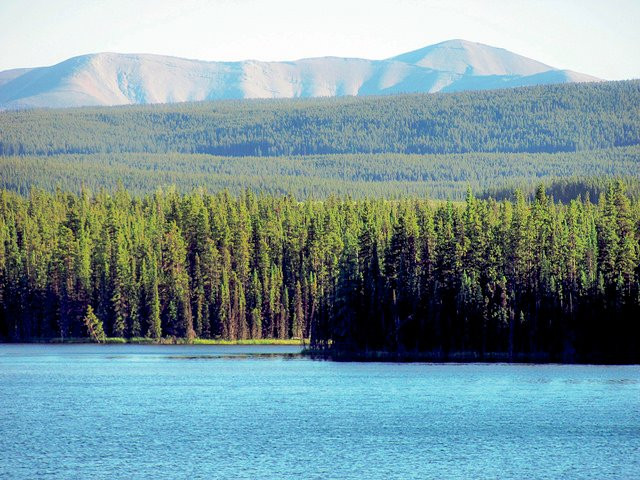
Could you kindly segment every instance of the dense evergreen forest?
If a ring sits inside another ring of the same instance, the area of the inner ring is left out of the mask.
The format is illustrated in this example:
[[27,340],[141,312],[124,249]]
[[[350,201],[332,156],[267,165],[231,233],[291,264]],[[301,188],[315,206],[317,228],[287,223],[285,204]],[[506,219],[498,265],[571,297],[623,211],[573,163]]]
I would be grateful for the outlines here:
[[462,200],[468,186],[482,196],[493,195],[504,199],[516,188],[530,193],[541,180],[550,187],[555,199],[568,199],[569,188],[561,192],[550,186],[566,179],[585,188],[573,188],[576,194],[590,192],[595,199],[603,189],[587,187],[603,176],[625,177],[631,193],[635,194],[640,161],[640,81],[539,86],[495,91],[294,100],[221,101],[164,105],[0,112],[0,187],[27,194],[34,185],[53,192],[57,188],[79,194],[83,186],[94,191],[104,188],[112,192],[120,183],[135,196],[174,186],[184,194],[202,186],[213,193],[226,189],[236,196],[248,188],[275,195],[292,194],[299,198],[325,198],[330,195],[361,197],[429,196],[433,198]]
[[478,359],[524,359],[579,361],[640,361],[640,203],[626,195],[623,181],[611,182],[598,200],[572,200],[568,205],[552,201],[541,186],[530,202],[518,191],[512,200],[479,200],[469,191],[465,202],[455,203],[412,198],[394,200],[337,198],[298,201],[292,196],[258,195],[249,190],[238,196],[198,192],[182,195],[173,190],[135,197],[122,188],[112,193],[49,193],[34,188],[26,197],[6,190],[0,191],[0,335],[13,341],[45,337],[90,336],[98,341],[106,335],[125,337],[220,337],[228,339],[310,337],[315,350],[334,353],[386,351],[397,353],[428,352],[443,360],[464,352]]
[[112,192],[120,183],[134,195],[152,193],[159,188],[175,186],[182,192],[190,192],[195,188],[204,187],[213,193],[225,189],[239,195],[247,188],[271,194],[293,194],[298,198],[324,198],[331,194],[358,197],[391,197],[428,195],[433,198],[463,200],[468,186],[478,193],[504,198],[510,196],[516,187],[531,193],[542,180],[547,184],[571,181],[573,188],[551,188],[550,192],[559,200],[574,198],[589,191],[592,198],[597,198],[600,192],[606,190],[606,181],[601,180],[605,175],[626,177],[630,193],[637,194],[640,168],[640,145],[600,150],[565,153],[478,153],[435,155],[373,154],[328,155],[289,157],[225,157],[185,154],[109,154],[0,157],[0,187],[27,194],[34,185],[54,192],[57,187],[79,193],[84,186],[94,191],[104,188]]
[[118,153],[199,153],[228,156],[276,156],[363,153],[443,154],[477,152],[569,152],[608,148],[640,144],[640,81],[550,85],[492,91],[294,100],[255,100],[207,102],[182,104],[5,112],[0,114],[0,155],[32,155]]
[[221,101],[186,104],[1,112],[0,122],[0,337],[13,341],[60,337],[90,337],[100,342],[105,336],[192,339],[310,338],[314,351],[334,356],[384,352],[401,357],[590,361],[640,361],[640,199],[640,81],[533,86],[519,89],[448,94],[294,100]]

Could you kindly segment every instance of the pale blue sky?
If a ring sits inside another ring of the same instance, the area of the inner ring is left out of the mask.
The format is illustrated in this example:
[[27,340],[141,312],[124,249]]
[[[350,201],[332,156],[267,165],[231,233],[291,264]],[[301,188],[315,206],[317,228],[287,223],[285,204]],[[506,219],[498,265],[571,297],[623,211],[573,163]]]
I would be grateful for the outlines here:
[[0,0],[0,70],[19,67],[50,65],[75,55],[105,51],[133,53],[154,53],[206,60],[290,60],[307,57],[331,55],[380,59],[453,38],[461,38],[501,47],[557,67],[570,69],[608,79],[640,78],[640,0],[405,0],[387,1],[365,0],[326,0],[316,1],[294,0],[181,0]]

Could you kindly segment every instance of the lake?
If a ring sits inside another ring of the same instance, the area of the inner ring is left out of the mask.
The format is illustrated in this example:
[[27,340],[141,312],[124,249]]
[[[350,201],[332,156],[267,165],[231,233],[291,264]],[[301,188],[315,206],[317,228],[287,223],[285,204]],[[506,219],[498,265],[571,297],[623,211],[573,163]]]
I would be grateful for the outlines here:
[[299,348],[280,346],[4,345],[0,345],[0,479],[173,479],[177,478],[318,479],[564,478],[640,479],[640,366],[347,363],[308,360],[294,355]]

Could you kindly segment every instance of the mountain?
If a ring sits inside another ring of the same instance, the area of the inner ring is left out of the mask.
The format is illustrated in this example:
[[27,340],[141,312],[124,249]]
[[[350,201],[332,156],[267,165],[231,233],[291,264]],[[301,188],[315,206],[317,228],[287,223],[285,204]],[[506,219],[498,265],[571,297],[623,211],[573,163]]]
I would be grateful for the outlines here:
[[148,54],[97,53],[75,57],[52,66],[9,70],[0,72],[0,109],[165,103],[221,99],[258,98],[277,98],[374,95],[401,93],[478,90],[558,83],[599,81],[594,77],[567,70],[561,70],[502,49],[463,40],[451,40],[383,60],[330,57],[313,58],[287,62],[264,62],[251,60],[236,62],[211,62]]

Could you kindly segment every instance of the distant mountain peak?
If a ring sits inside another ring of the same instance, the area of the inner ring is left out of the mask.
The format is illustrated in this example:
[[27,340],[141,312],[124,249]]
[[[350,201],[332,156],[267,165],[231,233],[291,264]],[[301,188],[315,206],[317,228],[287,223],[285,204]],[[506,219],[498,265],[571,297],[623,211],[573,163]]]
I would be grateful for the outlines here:
[[505,49],[459,39],[455,39],[429,46],[393,57],[390,59],[440,71],[446,71],[458,74],[471,75],[512,75],[523,76],[532,75],[556,69],[548,65],[511,52]]
[[49,67],[9,70],[0,73],[0,109],[163,103],[233,98],[280,98],[334,96],[495,89],[541,84],[599,80],[594,77],[555,68],[504,49],[460,39],[453,39],[382,60],[334,57],[310,58],[285,62],[264,62],[253,60],[230,62],[203,61],[159,55],[105,52],[78,56]]

